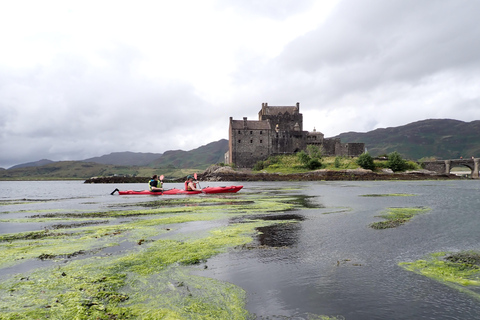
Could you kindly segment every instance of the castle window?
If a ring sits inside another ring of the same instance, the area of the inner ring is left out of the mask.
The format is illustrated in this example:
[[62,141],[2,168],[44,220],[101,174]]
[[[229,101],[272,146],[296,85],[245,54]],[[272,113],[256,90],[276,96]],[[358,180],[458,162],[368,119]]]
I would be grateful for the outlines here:
[[241,140],[238,140],[238,143],[241,143]]
[[262,134],[262,131],[260,131],[260,134]]
[[253,131],[250,131],[250,134],[253,134]]
[[250,143],[253,143],[253,140],[250,140]]
[[241,130],[238,130],[238,134],[241,134]]
[[260,143],[262,143],[262,140],[260,140]]

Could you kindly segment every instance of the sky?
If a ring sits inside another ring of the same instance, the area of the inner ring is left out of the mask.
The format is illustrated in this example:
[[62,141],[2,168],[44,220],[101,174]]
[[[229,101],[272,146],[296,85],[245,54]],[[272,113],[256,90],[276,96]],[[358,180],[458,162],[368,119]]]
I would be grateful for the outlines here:
[[122,151],[163,153],[168,150],[191,150],[221,139],[228,139],[229,118],[257,120],[262,103],[266,102],[271,106],[292,106],[299,102],[304,121],[303,130],[318,130],[329,138],[348,131],[367,132],[378,128],[395,127],[422,120],[451,118],[468,122],[480,119],[480,31],[478,24],[480,1],[468,0],[204,0],[71,1],[0,0],[0,167],[8,168],[14,165],[44,159],[56,161],[79,160]]

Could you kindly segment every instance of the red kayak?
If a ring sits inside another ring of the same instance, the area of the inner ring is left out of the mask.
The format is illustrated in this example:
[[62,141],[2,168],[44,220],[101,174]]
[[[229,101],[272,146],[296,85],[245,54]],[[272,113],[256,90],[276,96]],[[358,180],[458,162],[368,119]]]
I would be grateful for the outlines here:
[[131,190],[119,191],[121,190],[115,189],[111,194],[113,195],[116,191],[121,195],[171,195],[194,194],[198,194],[203,193],[207,194],[228,193],[235,193],[244,187],[242,186],[223,186],[221,187],[207,187],[202,189],[202,191],[186,191],[182,189],[177,189],[175,188],[166,190],[162,192],[154,192],[147,190],[143,190],[139,191]]

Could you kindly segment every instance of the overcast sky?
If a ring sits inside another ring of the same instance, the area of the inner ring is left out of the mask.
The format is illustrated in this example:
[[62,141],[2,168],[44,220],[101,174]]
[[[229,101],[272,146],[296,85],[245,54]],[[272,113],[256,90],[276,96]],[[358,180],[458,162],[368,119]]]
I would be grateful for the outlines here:
[[366,132],[377,128],[394,127],[429,118],[447,118],[469,121],[480,119],[480,1],[470,0],[339,0],[275,0],[79,1],[0,1],[0,167],[6,168],[18,164],[42,159],[59,160],[81,160],[114,152],[163,152],[169,150],[190,150],[220,139],[228,139],[228,117],[257,119],[263,101],[275,107],[299,104],[304,117],[304,130],[312,131],[314,127],[328,138],[347,131]]

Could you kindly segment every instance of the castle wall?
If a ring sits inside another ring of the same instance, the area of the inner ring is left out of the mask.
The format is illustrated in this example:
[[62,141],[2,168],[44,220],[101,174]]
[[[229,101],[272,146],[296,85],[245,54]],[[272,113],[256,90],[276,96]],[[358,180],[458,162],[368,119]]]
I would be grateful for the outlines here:
[[242,121],[237,121],[230,118],[229,135],[229,144],[230,148],[229,153],[229,163],[234,163],[237,167],[244,168],[251,168],[259,161],[266,160],[271,153],[271,133],[269,121],[258,122],[260,121],[247,121],[247,117]]
[[272,153],[277,154],[289,154],[297,152],[306,148],[306,132],[288,131],[280,131],[272,133],[272,144],[271,149]]
[[355,157],[360,155],[364,153],[365,151],[365,144],[363,143],[347,143],[348,147],[347,157],[348,156]]
[[337,151],[337,144],[340,144],[340,139],[335,139],[329,138],[331,139],[325,139],[323,140],[322,151],[323,155],[328,156],[335,156]]

